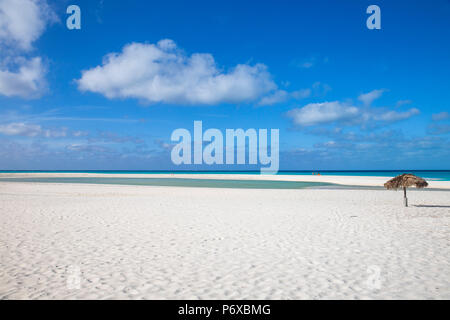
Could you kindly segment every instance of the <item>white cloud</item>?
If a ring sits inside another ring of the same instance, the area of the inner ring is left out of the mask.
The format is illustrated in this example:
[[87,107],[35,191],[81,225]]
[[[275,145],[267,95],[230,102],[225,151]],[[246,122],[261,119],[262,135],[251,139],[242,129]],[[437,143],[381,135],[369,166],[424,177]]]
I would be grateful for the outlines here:
[[136,98],[148,103],[197,104],[209,105],[223,103],[235,103],[255,101],[276,90],[277,86],[272,80],[265,65],[261,64],[252,65],[240,64],[228,71],[220,70],[217,66],[212,55],[196,53],[188,56],[181,51],[172,40],[166,39],[154,44],[133,43],[125,46],[121,53],[111,53],[104,57],[102,65],[82,72],[82,77],[77,80],[78,86],[81,91],[89,91],[102,94],[108,98]]
[[294,124],[301,126],[310,126],[333,123],[341,122],[352,125],[359,125],[364,126],[373,122],[393,122],[407,119],[420,113],[419,109],[413,108],[404,112],[400,112],[381,109],[360,108],[337,101],[333,102],[312,103],[300,108],[293,109],[287,112],[287,116],[291,118]]
[[67,134],[67,128],[63,128],[55,130],[44,129],[39,125],[20,122],[13,122],[15,123],[0,124],[0,134],[11,136],[20,136],[33,137],[40,136],[48,138],[53,137],[65,137]]
[[370,92],[363,94],[362,94],[357,98],[361,101],[362,101],[365,106],[370,106],[374,100],[378,99],[385,91],[384,89],[380,89],[378,90],[374,90]]
[[0,133],[3,134],[11,136],[17,135],[24,136],[32,137],[36,136],[40,134],[42,130],[40,126],[38,125],[22,123],[10,123],[8,124],[4,124],[0,125]]
[[31,58],[22,56],[22,54],[26,54],[33,49],[33,44],[43,33],[47,25],[57,20],[56,14],[50,8],[45,0],[0,0],[0,94],[9,97],[35,98],[41,95],[46,87],[45,77],[46,69],[43,65],[40,57]]
[[356,107],[350,103],[346,103],[338,101],[318,103],[310,103],[301,108],[294,109],[287,112],[287,116],[291,118],[294,124],[302,127],[321,125],[325,124],[338,123],[346,125],[360,126],[362,128],[366,128],[375,126],[383,122],[393,122],[408,119],[420,113],[419,109],[413,108],[402,112],[386,109],[388,108],[373,108],[369,105],[382,94],[386,90],[374,90],[370,92],[359,96],[358,99],[363,102],[363,107]]
[[310,96],[311,94],[311,89],[307,88],[309,89],[301,89],[296,91],[288,92],[284,90],[277,90],[273,93],[264,97],[259,101],[258,105],[262,106],[271,105],[272,105],[283,102],[290,98],[293,98],[298,100],[306,98]]
[[55,14],[50,8],[45,0],[0,0],[0,45],[4,45],[24,50],[28,50],[32,49],[32,43],[40,37],[49,23],[55,22],[57,18]]
[[262,106],[269,105],[271,105],[286,101],[288,99],[289,95],[287,91],[283,90],[278,90],[273,93],[273,94],[263,97],[258,104]]
[[440,121],[450,119],[450,115],[449,112],[444,112],[446,111],[435,114],[432,114],[432,119],[435,121]]
[[302,126],[309,126],[339,121],[347,119],[355,118],[359,113],[359,109],[353,106],[343,104],[337,101],[332,102],[316,103],[309,104],[301,108],[291,110],[286,114],[293,120],[294,124]]
[[384,112],[380,114],[372,116],[374,120],[387,121],[391,122],[394,121],[398,121],[407,119],[411,117],[420,113],[420,111],[416,108],[412,108],[409,110],[404,112],[390,111]]
[[0,68],[0,94],[9,97],[16,96],[24,98],[32,98],[39,97],[44,91],[46,87],[45,75],[46,69],[43,65],[40,57],[36,57],[28,60],[24,59],[19,59],[17,63],[18,67],[18,71],[2,70]]

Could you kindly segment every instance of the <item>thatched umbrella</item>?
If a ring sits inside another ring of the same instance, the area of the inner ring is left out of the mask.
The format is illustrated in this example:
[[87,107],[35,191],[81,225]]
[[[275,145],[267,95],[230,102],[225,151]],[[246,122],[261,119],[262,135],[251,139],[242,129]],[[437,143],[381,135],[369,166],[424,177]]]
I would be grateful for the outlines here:
[[414,186],[417,188],[423,188],[428,186],[428,183],[422,178],[416,176],[412,174],[406,173],[408,174],[403,174],[396,177],[386,182],[384,185],[387,189],[392,189],[396,190],[400,188],[403,188],[404,192],[404,203],[407,208],[408,204],[406,193],[406,188],[409,187]]

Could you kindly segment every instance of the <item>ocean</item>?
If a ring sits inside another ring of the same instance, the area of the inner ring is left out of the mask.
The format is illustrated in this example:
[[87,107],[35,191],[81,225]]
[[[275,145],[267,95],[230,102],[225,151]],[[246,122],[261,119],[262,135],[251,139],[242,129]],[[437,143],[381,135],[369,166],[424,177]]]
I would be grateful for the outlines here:
[[[278,175],[310,175],[314,174],[329,175],[356,176],[372,176],[393,177],[403,173],[412,173],[423,178],[433,180],[450,181],[450,170],[363,170],[359,171],[353,170],[344,170],[340,171],[336,170],[325,170],[321,171],[303,170],[295,170],[278,171]],[[240,174],[259,175],[260,171],[174,171],[169,171],[133,170],[52,170],[0,170],[0,173],[31,173],[35,172],[50,173],[87,173],[110,174],[168,174],[166,173],[181,174],[185,173],[192,174]]]

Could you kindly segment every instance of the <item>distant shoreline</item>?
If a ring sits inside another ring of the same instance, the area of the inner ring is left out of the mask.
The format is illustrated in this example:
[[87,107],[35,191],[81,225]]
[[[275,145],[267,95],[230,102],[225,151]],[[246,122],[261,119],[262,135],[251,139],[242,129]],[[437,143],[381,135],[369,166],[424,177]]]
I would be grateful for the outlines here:
[[[8,173],[0,173],[0,179],[34,179],[34,182],[39,182],[39,179],[54,179],[58,184],[57,179],[66,179],[60,182],[70,183],[67,179],[83,179],[89,178],[99,180],[108,178],[117,180],[124,179],[157,179],[161,180],[165,179],[180,180],[184,179],[197,180],[208,180],[225,181],[229,180],[244,181],[249,181],[254,184],[255,181],[275,182],[296,183],[311,183],[311,187],[317,184],[329,184],[347,187],[383,187],[383,184],[391,177],[396,175],[386,176],[369,176],[347,175],[316,175],[299,175],[291,175],[285,174],[269,175],[234,173],[225,174],[221,173],[144,173],[99,173],[67,172],[12,172]],[[429,185],[428,189],[450,189],[450,181],[427,178]],[[163,181],[161,186],[170,186],[167,181]],[[146,185],[142,181],[138,181],[135,185]],[[110,181],[106,181],[107,184],[121,184]],[[177,186],[187,186],[179,183],[173,183]],[[84,183],[92,183],[96,181],[88,181]],[[74,180],[74,184],[81,182]],[[214,188],[214,181],[212,181],[212,184]],[[42,180],[41,182],[50,182]],[[231,181],[226,183],[230,185]],[[281,185],[280,188],[286,188]],[[296,190],[296,187],[291,188]],[[206,184],[201,182],[199,184]]]

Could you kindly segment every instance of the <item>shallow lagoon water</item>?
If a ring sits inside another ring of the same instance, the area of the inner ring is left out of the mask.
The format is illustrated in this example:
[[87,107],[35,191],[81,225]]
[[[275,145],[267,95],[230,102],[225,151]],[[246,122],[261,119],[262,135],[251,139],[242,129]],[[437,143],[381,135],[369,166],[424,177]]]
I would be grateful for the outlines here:
[[201,179],[167,178],[101,178],[97,177],[93,178],[87,177],[52,177],[44,178],[1,178],[0,181],[9,182],[25,182],[48,183],[72,183],[95,184],[131,185],[144,186],[161,186],[209,188],[232,188],[255,189],[300,189],[318,187],[335,186],[331,183],[315,182],[287,181],[253,180]]

